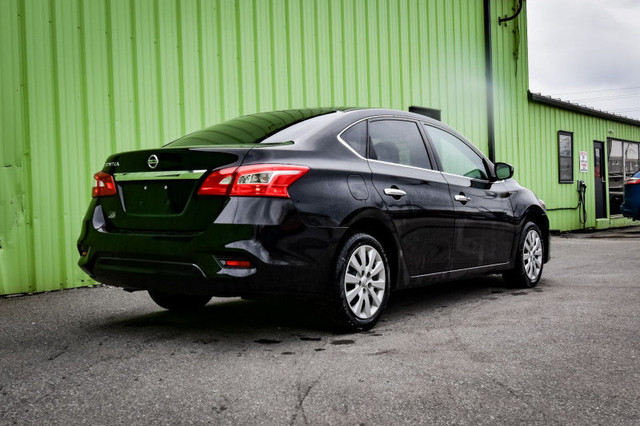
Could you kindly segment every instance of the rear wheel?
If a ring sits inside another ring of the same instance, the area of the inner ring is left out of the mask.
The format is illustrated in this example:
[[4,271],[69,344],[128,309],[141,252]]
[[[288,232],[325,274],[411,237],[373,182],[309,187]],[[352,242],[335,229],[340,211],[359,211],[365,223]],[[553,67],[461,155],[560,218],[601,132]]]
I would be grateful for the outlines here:
[[523,288],[531,288],[537,285],[541,277],[543,268],[544,256],[544,243],[541,232],[538,226],[532,222],[528,222],[524,228],[519,242],[514,269],[503,274],[504,280],[515,286]]
[[153,301],[161,307],[171,311],[186,312],[197,310],[202,308],[211,300],[212,296],[179,294],[171,294],[150,290],[149,294]]
[[350,332],[367,330],[373,327],[379,319],[387,305],[390,289],[391,273],[385,251],[379,242],[369,234],[357,233],[348,238],[341,250],[334,266],[334,272],[325,297],[325,307],[334,326],[340,331]]

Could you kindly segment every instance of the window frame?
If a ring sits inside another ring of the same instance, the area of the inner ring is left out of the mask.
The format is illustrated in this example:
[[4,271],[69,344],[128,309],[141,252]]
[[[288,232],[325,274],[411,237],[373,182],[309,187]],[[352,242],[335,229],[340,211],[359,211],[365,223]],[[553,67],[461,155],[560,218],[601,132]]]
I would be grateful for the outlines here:
[[[574,134],[575,133],[563,130],[558,130],[557,135],[557,141],[558,163],[558,184],[572,184],[575,182],[574,165]],[[561,159],[564,158],[571,158],[571,180],[562,179],[562,174]],[[571,153],[570,157],[561,156],[561,136],[569,136],[571,145]]]
[[[339,142],[352,152],[359,158],[364,160],[368,160],[369,147],[368,141],[369,137],[368,120],[367,118],[362,118],[350,124],[338,133],[336,137]],[[365,151],[364,156],[359,153],[343,138],[343,134],[352,128],[360,123],[364,123],[365,127],[365,142],[364,140],[365,147]]]
[[[408,117],[388,116],[378,116],[374,117],[368,117],[367,122],[366,160],[403,167],[413,168],[418,170],[435,171],[439,165],[436,161],[431,151],[430,143],[421,126],[421,122]],[[414,124],[422,140],[425,151],[426,159],[429,164],[429,168],[415,166],[399,163],[390,162],[371,158],[371,142],[370,123],[379,121],[400,121],[409,122]]]
[[[474,145],[461,135],[456,132],[442,126],[439,126],[432,123],[421,121],[422,129],[427,139],[429,147],[428,148],[430,153],[432,152],[436,161],[436,165],[441,173],[468,179],[483,182],[491,182],[495,181],[495,178],[493,170],[493,163]],[[462,142],[474,152],[482,161],[485,168],[485,172],[487,173],[487,179],[474,178],[444,171],[443,165],[427,129],[425,127],[431,127],[440,130],[449,134]]]

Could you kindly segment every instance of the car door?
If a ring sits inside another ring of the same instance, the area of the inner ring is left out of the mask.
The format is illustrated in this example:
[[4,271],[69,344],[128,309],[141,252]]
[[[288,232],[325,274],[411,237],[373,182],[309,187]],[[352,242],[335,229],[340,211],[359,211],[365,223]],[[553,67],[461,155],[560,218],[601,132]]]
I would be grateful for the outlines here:
[[451,270],[506,263],[510,257],[515,234],[515,226],[512,207],[510,199],[511,194],[503,181],[491,180],[487,168],[488,162],[468,143],[455,135],[441,128],[424,124],[444,177],[448,183],[455,210],[455,232],[453,242],[451,265]]
[[425,141],[419,127],[419,123],[411,120],[385,118],[370,120],[368,128],[368,152],[369,162],[372,173],[372,183],[383,200],[397,231],[404,256],[410,275],[416,276],[448,270],[454,231],[454,221],[452,215],[453,206],[447,184],[442,174],[434,168],[427,152]]

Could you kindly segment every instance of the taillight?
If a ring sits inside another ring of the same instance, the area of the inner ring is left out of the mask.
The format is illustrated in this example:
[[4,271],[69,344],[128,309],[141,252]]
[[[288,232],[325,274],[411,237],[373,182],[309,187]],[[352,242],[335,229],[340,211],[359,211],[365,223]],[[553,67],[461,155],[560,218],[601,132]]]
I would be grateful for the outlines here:
[[234,268],[250,268],[252,267],[251,262],[247,260],[233,259],[220,259],[221,264],[224,266]]
[[633,177],[628,179],[625,182],[626,185],[629,185],[640,184],[640,178]]
[[95,198],[99,197],[112,196],[116,194],[116,190],[115,183],[113,176],[107,173],[103,172],[99,172],[94,175],[95,182],[92,191],[92,197]]
[[234,179],[234,173],[237,169],[237,167],[233,167],[215,171],[210,174],[201,185],[198,191],[198,195],[227,195],[231,187],[232,180]]
[[199,195],[253,196],[289,198],[288,189],[292,184],[309,171],[309,167],[303,166],[282,165],[276,164],[261,164],[222,169],[212,172],[205,180],[198,191]]

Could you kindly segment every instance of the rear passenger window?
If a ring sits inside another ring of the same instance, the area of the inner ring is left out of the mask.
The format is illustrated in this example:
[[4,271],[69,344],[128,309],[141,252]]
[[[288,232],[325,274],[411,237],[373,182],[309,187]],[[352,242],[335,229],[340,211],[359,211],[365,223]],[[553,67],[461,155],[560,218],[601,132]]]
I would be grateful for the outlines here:
[[392,120],[377,120],[369,123],[370,154],[369,155],[371,159],[392,163],[428,169],[432,169],[427,153],[420,131],[416,123],[410,121]]
[[442,171],[448,173],[484,180],[488,179],[486,168],[481,157],[475,152],[464,142],[453,135],[437,128],[426,125],[424,126],[433,144],[433,146],[442,164]]
[[363,121],[350,127],[341,134],[340,138],[362,157],[366,157],[366,123],[367,122]]

